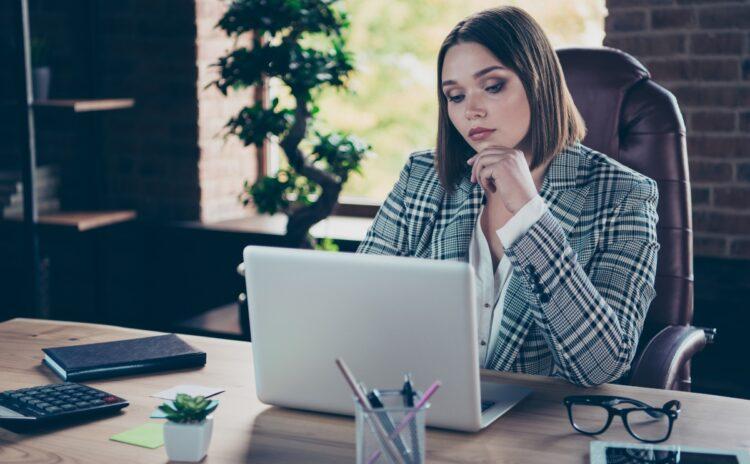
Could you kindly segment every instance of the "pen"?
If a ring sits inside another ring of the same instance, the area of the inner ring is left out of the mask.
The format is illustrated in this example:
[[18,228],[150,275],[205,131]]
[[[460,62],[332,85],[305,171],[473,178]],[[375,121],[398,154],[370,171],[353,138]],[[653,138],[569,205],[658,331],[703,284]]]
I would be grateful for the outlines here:
[[[426,404],[429,399],[437,390],[441,386],[441,382],[438,380],[431,385],[417,403],[414,410],[410,411],[402,420],[395,429],[394,433],[397,434],[415,417],[417,411],[421,409]],[[370,457],[367,462],[367,464],[372,464],[380,457],[381,453],[380,451],[375,451]]]
[[402,394],[404,397],[404,405],[407,407],[414,407],[414,397],[415,393],[411,379],[411,374],[407,374],[404,376],[405,380],[402,390]]
[[[368,412],[372,412],[372,407],[364,393],[359,387],[357,381],[345,363],[341,358],[336,358],[335,362],[361,406]],[[397,463],[403,463],[403,460],[388,435],[383,428],[381,423],[377,421],[372,421],[376,434],[380,441],[382,446],[393,461]],[[380,451],[377,451],[378,458],[380,455]],[[373,459],[370,463],[375,461]]]
[[[402,389],[402,393],[405,407],[414,408],[414,400],[415,392],[411,377],[411,373],[409,373],[404,376],[404,384]],[[419,438],[417,432],[417,426],[414,420],[409,423],[409,429],[412,446],[412,451],[414,458],[414,462],[420,462],[420,447]]]
[[[391,437],[393,434],[395,427],[388,413],[384,411],[380,412],[376,411],[375,413],[382,423],[385,430]],[[368,394],[369,400],[374,409],[381,409],[385,407],[381,399],[379,390],[375,389]],[[394,439],[396,447],[398,450],[406,460],[410,460],[409,452],[402,440],[400,434],[396,433]]]

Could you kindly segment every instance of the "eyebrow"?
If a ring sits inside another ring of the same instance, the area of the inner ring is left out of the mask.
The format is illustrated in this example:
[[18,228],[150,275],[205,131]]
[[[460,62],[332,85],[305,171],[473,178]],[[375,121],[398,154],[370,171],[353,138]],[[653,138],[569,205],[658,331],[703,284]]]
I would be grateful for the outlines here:
[[[474,79],[476,79],[489,72],[496,69],[500,69],[502,70],[507,69],[504,67],[499,65],[495,65],[483,69],[473,74]],[[458,83],[454,80],[447,80],[442,82],[441,86],[452,85],[452,84],[456,84]]]

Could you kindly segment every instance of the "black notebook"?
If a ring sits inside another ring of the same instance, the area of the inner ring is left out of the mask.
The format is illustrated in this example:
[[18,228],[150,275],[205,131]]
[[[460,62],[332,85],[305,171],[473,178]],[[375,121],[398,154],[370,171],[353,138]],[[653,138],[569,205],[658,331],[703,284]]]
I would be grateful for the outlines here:
[[61,347],[46,348],[42,350],[46,355],[43,362],[64,380],[75,381],[173,369],[206,365],[206,353],[195,349],[174,334],[110,342]]

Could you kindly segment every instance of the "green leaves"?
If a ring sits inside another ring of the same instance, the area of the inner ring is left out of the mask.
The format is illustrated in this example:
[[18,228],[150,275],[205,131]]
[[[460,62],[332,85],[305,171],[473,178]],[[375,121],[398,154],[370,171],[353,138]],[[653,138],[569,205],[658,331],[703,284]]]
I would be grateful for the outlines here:
[[313,203],[319,194],[320,188],[315,183],[300,175],[288,167],[279,171],[276,176],[264,176],[251,186],[246,182],[240,199],[246,206],[251,200],[259,212],[265,214],[275,214],[279,212],[287,213],[296,207],[307,206]]
[[[245,206],[252,201],[260,213],[266,214],[287,213],[296,208],[313,204],[320,192],[319,186],[306,178],[299,175],[291,168],[280,169],[276,176],[263,176],[251,186],[246,180],[240,199]],[[337,176],[343,184],[348,178],[350,172],[362,173],[361,168],[361,162],[368,154],[371,146],[355,136],[337,132],[326,134],[315,131],[318,141],[312,150],[311,160],[315,166]]]
[[325,85],[344,87],[349,73],[354,70],[354,61],[352,55],[344,49],[344,43],[339,39],[331,41],[331,48],[327,50],[319,50],[286,40],[278,45],[265,45],[255,49],[239,48],[221,58],[212,66],[220,68],[220,77],[209,85],[215,85],[225,96],[228,88],[239,88],[251,86],[260,83],[264,76],[277,77],[292,89],[293,94],[309,95],[312,89]]
[[326,237],[321,240],[316,241],[314,245],[314,249],[324,251],[331,251],[335,252],[339,251],[339,245],[335,243],[331,237]]
[[[210,84],[226,95],[230,88],[241,88],[265,83],[267,77],[278,77],[289,89],[297,108],[279,108],[279,99],[274,99],[268,110],[259,105],[244,108],[224,126],[228,135],[235,135],[246,145],[260,146],[271,136],[287,137],[280,144],[291,159],[289,165],[273,176],[261,176],[252,186],[246,180],[239,198],[245,205],[252,202],[260,213],[271,214],[282,212],[293,217],[297,212],[307,218],[303,221],[291,221],[287,233],[294,240],[309,235],[310,226],[328,215],[336,203],[343,184],[352,171],[361,173],[361,160],[371,147],[354,136],[336,133],[324,135],[316,132],[319,141],[306,155],[299,147],[308,132],[308,126],[320,111],[314,100],[325,85],[346,89],[349,75],[354,69],[354,57],[347,51],[343,32],[350,26],[346,13],[334,7],[338,0],[233,0],[217,25],[240,44],[239,36],[250,31],[254,34],[252,48],[240,47],[220,58],[213,66],[219,68],[219,77]],[[332,241],[323,241],[319,245],[331,250],[336,247]],[[298,173],[291,165],[315,178],[314,182]]]
[[322,33],[326,35],[340,35],[342,29],[349,25],[346,14],[336,9],[334,5],[339,0],[234,0],[225,14],[216,25],[230,35],[239,35],[252,31],[256,31],[261,34],[275,35],[280,32],[299,34],[303,32],[312,33]]
[[274,98],[271,104],[271,108],[266,110],[259,105],[243,108],[235,117],[231,118],[225,126],[228,132],[235,135],[242,140],[245,146],[252,144],[261,145],[265,139],[271,135],[280,135],[286,131],[293,122],[294,118],[294,111],[290,109],[278,109],[278,99]]
[[316,161],[323,161],[326,170],[340,177],[345,181],[350,171],[356,172],[361,175],[361,161],[368,153],[372,147],[357,137],[352,135],[336,132],[326,135],[316,131],[319,141],[317,145],[313,148],[313,159]]
[[172,402],[173,406],[168,403],[164,403],[158,408],[165,413],[168,420],[181,423],[194,422],[199,422],[203,420],[218,407],[218,401],[211,401],[201,396],[192,397],[186,394],[177,394],[176,399]]

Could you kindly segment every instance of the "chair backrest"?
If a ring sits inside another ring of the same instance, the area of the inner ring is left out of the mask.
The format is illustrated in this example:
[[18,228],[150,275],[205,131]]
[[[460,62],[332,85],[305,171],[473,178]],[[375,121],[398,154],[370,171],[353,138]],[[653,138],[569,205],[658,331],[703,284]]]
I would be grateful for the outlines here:
[[612,48],[597,48],[562,48],[557,51],[568,87],[575,103],[587,125],[588,132],[583,144],[608,156],[654,179],[658,184],[659,194],[657,235],[660,246],[655,287],[657,294],[649,310],[639,345],[640,349],[660,330],[669,325],[686,325],[693,321],[693,275],[691,202],[684,121],[675,98],[671,93],[651,80],[648,70],[631,55]]

